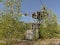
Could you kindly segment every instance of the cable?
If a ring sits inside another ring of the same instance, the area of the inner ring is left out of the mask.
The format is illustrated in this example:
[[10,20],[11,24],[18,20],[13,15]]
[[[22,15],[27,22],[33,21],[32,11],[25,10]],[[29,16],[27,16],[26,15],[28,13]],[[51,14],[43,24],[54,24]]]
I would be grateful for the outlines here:
[[40,0],[41,5],[44,6],[43,2],[41,1],[43,0]]
[[[44,6],[43,2],[41,1],[43,0],[40,0],[41,5]],[[25,14],[25,12],[21,10],[19,11],[24,14]]]

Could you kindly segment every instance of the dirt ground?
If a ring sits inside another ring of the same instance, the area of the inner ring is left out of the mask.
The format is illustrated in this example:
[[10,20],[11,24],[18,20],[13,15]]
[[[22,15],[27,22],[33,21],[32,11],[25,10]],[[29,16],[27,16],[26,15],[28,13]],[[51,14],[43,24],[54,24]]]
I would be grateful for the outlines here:
[[[40,39],[36,41],[34,41],[22,40],[15,42],[13,42],[15,43],[11,45],[60,45],[60,39],[46,39],[42,40]],[[13,43],[12,41],[11,43]]]
[[43,40],[39,40],[35,43],[32,45],[60,45],[60,39],[47,39]]

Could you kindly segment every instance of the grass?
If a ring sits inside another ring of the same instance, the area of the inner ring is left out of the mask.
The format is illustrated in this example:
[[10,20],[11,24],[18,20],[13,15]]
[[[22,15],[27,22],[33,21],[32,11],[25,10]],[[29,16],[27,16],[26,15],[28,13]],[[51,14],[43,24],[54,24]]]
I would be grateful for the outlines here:
[[7,44],[1,43],[0,44],[1,45],[5,45]]

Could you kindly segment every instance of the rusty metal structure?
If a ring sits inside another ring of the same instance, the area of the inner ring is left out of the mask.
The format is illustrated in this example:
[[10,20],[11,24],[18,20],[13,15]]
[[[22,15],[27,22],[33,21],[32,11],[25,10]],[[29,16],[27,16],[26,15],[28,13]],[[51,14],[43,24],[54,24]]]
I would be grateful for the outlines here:
[[40,35],[40,31],[39,30],[41,26],[41,21],[45,19],[43,18],[47,18],[45,17],[48,16],[47,10],[45,6],[44,5],[40,12],[36,11],[38,12],[32,14],[32,18],[34,18],[37,22],[33,24],[32,23],[32,28],[35,32],[36,34],[37,39],[38,38],[42,37]]
[[[36,19],[34,21],[34,23],[30,24],[33,26],[31,26],[34,34],[36,38],[40,39],[41,38],[40,31],[39,32],[41,25],[42,21],[48,16],[47,8],[45,7],[41,0],[40,1],[40,2],[42,6],[42,7],[41,11],[39,11],[32,13],[32,18]],[[23,14],[26,16],[28,16],[28,14]]]

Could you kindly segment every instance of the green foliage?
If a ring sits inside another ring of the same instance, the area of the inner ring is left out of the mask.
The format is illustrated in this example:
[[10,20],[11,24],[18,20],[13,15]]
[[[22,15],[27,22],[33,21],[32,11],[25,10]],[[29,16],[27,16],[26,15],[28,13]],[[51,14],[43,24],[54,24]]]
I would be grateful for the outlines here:
[[12,15],[17,21],[21,16],[22,18],[22,14],[20,12],[21,4],[21,0],[5,0],[7,1],[3,1],[5,2],[3,3],[6,10],[4,12],[8,15]]
[[0,0],[1,3],[3,0]]
[[41,38],[45,39],[43,38],[51,38],[58,37],[56,36],[60,33],[59,32],[57,29],[57,24],[58,26],[57,22],[56,15],[49,10],[48,13],[49,13],[48,17],[43,20],[41,24],[41,26],[39,32],[40,30]]
[[16,20],[9,15],[2,15],[1,18],[2,18],[0,22],[1,22],[0,25],[0,35],[2,39],[2,37],[8,39],[13,38],[17,38],[22,39],[23,38],[23,34],[25,30],[23,26],[23,22],[20,22]]
[[7,44],[0,43],[0,45],[5,45]]
[[[0,38],[4,37],[3,38],[10,39],[10,38],[20,38],[20,37],[23,38],[23,33],[24,33],[24,30],[26,30],[24,29],[23,22],[19,22],[19,18],[23,15],[20,13],[20,7],[22,6],[20,4],[21,4],[21,0],[7,0],[4,2],[5,8],[6,8],[6,12],[5,12],[6,14],[4,14],[4,15],[0,16],[0,33],[1,35],[0,35],[1,37]],[[3,13],[4,13],[4,12]]]

